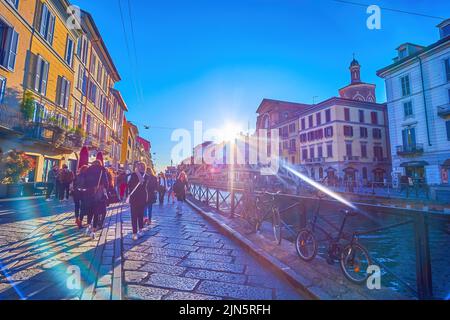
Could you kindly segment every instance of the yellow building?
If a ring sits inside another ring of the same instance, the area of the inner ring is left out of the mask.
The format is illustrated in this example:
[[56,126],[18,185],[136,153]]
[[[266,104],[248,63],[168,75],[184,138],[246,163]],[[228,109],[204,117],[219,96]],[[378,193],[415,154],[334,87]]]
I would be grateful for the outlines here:
[[139,134],[138,128],[130,122],[125,119],[123,121],[123,137],[121,155],[121,159],[120,163],[122,167],[132,169],[136,161],[139,161],[139,151],[138,147],[137,138]]
[[3,152],[14,149],[24,152],[36,160],[36,167],[27,180],[31,182],[46,181],[50,169],[54,165],[68,164],[71,169],[75,171],[77,164],[77,153],[83,145],[90,147],[92,159],[100,150],[104,155],[105,164],[118,167],[120,159],[122,136],[122,120],[127,108],[119,92],[112,89],[120,77],[98,29],[89,13],[81,10],[81,19],[76,26],[72,23],[73,17],[68,15],[70,3],[64,0],[30,0],[26,1],[0,0],[0,38],[5,40],[0,42],[0,52],[5,53],[0,55],[0,143]]
[[[9,127],[15,135],[9,136],[1,143],[5,151],[13,148],[24,151],[36,160],[36,170],[29,175],[29,181],[45,181],[49,170],[52,165],[77,159],[70,157],[77,143],[76,139],[71,139],[65,134],[69,128],[72,111],[71,100],[71,92],[74,79],[73,60],[73,54],[75,41],[78,36],[78,32],[67,28],[66,23],[69,17],[66,11],[70,4],[66,1],[0,1],[1,14],[0,19],[5,31],[10,39],[6,45],[9,53],[5,68],[1,68],[0,75],[5,83],[5,98],[2,103],[2,117],[6,118],[11,117],[15,120],[9,123]],[[24,115],[22,106],[27,106],[28,112]]]

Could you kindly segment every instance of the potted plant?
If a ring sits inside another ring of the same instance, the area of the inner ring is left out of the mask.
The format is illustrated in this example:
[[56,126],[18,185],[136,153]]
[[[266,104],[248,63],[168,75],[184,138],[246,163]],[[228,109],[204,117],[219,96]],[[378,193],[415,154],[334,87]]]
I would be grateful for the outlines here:
[[1,155],[0,162],[0,183],[7,186],[7,196],[10,197],[20,196],[21,192],[21,187],[20,183],[35,167],[35,163],[34,159],[28,156],[23,152],[12,150],[7,153]]

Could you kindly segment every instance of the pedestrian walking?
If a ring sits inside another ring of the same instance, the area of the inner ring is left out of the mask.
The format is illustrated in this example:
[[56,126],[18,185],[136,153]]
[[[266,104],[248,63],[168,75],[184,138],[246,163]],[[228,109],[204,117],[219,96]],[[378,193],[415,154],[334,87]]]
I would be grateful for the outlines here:
[[121,201],[123,201],[124,200],[126,196],[127,184],[127,176],[126,172],[122,170],[123,171],[120,171],[118,176],[117,178],[117,182],[119,190],[119,196]]
[[50,197],[51,197],[52,192],[55,191],[55,199],[58,199],[58,191],[59,185],[57,185],[58,176],[59,172],[59,169],[57,165],[54,165],[50,171],[49,170],[47,182],[48,182],[48,187],[46,197],[46,201],[51,201]]
[[177,215],[181,215],[183,211],[184,205],[185,200],[186,202],[186,191],[188,187],[188,182],[186,173],[183,170],[179,175],[177,180],[174,185],[174,191],[177,198],[177,207],[176,209]]
[[146,211],[147,216],[144,220],[144,225],[150,225],[152,221],[152,214],[154,202],[155,204],[157,200],[157,195],[158,183],[156,175],[153,169],[149,167],[146,172],[149,179],[148,186],[149,199]]
[[106,197],[105,194],[109,186],[108,175],[100,160],[97,160],[93,162],[92,166],[87,169],[85,174],[86,178],[86,210],[88,218],[88,226],[86,230],[86,235],[90,235],[91,239],[95,239],[95,233],[100,225],[100,220],[101,216],[105,210]]
[[74,177],[74,173],[69,170],[67,165],[64,164],[58,175],[59,188],[59,200],[62,201],[67,201],[69,200],[70,190],[70,185],[72,184]]
[[176,181],[176,174],[171,174],[167,179],[167,185],[168,189],[167,194],[167,201],[169,204],[172,203],[174,204],[175,202],[175,195],[173,189],[173,187]]
[[143,235],[144,221],[144,212],[148,205],[150,201],[150,177],[146,173],[146,165],[141,162],[136,165],[135,172],[131,174],[130,180],[128,184],[128,188],[130,191],[129,198],[131,218],[132,228],[133,235],[131,239],[136,240]]
[[162,205],[164,204],[164,199],[167,188],[167,183],[165,175],[161,172],[159,175],[158,180],[158,186],[159,200],[159,204]]
[[86,214],[86,187],[85,189],[86,181],[86,172],[89,166],[85,165],[78,170],[77,174],[74,179],[73,186],[73,199],[75,207],[75,222],[79,229],[81,230],[84,217]]

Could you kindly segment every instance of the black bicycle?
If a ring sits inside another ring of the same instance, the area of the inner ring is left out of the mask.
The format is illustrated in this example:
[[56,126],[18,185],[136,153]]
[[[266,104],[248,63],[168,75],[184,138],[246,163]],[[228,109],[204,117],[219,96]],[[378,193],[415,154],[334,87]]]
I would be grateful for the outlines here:
[[[329,264],[334,264],[337,260],[346,278],[355,283],[362,284],[366,282],[368,277],[367,270],[370,265],[372,265],[372,261],[367,249],[358,242],[358,233],[351,234],[350,236],[344,233],[345,226],[349,217],[355,216],[356,212],[348,210],[342,210],[340,212],[345,215],[339,228],[337,228],[327,219],[319,215],[320,199],[318,208],[313,218],[309,223],[307,227],[299,231],[296,241],[296,246],[297,252],[301,259],[308,262],[313,260],[316,256],[318,252],[319,243],[323,242],[327,243],[326,259]],[[338,230],[337,236],[334,236],[323,228],[318,223],[319,219],[325,222],[333,228]]]
[[281,192],[273,193],[265,192],[260,195],[256,196],[255,204],[256,210],[254,211],[255,227],[256,232],[259,232],[264,221],[267,220],[271,220],[272,224],[272,229],[275,242],[280,245],[282,240],[281,233],[281,221],[280,212],[277,203],[276,198]]

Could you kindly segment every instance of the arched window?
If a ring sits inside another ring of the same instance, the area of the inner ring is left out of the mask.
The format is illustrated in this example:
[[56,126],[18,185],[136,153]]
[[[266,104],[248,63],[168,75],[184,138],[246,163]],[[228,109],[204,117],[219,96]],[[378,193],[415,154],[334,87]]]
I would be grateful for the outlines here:
[[364,97],[360,94],[358,92],[353,98],[353,100],[361,101],[365,101]]
[[321,179],[322,181],[324,174],[324,172],[322,167],[320,167],[319,170],[319,179]]
[[375,102],[375,100],[374,96],[370,94],[367,98],[367,101],[370,102]]
[[315,179],[315,172],[314,168],[311,168],[311,178],[314,179]]

